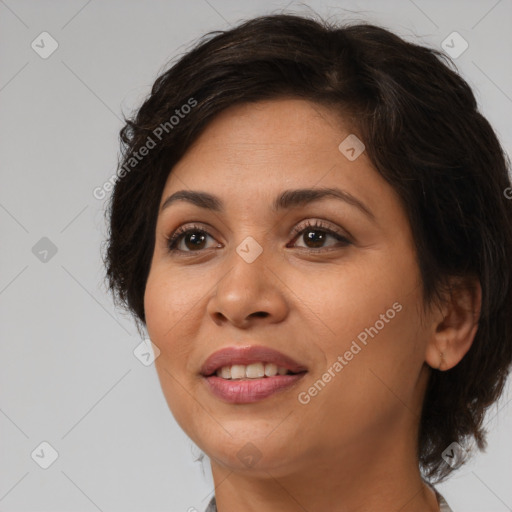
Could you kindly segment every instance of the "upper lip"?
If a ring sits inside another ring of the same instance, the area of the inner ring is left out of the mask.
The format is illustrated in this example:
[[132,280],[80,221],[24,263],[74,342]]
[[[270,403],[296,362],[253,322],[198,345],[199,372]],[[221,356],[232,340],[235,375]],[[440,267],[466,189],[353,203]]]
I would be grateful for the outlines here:
[[290,357],[272,348],[259,345],[252,345],[248,346],[233,346],[224,348],[217,351],[210,355],[202,365],[200,372],[203,376],[209,376],[215,373],[217,369],[236,364],[246,365],[259,362],[272,363],[289,370],[294,373],[299,373],[308,370],[305,366],[298,363]]

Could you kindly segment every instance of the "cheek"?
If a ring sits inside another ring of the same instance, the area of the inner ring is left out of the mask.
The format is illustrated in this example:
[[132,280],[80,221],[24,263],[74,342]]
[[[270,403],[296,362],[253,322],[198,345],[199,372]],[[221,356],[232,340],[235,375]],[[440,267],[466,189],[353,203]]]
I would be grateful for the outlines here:
[[[335,279],[327,274],[317,281],[318,287],[303,287],[297,295],[307,298],[306,305],[317,313],[328,334],[317,338],[318,347],[325,355],[325,367],[318,368],[317,379],[330,368],[339,377],[332,379],[333,384],[327,384],[331,389],[331,398],[337,403],[342,396],[350,405],[346,410],[356,409],[361,411],[366,408],[370,417],[376,404],[388,409],[403,399],[407,402],[413,399],[417,379],[423,365],[426,336],[420,325],[421,291],[418,279],[418,270],[413,255],[403,256],[397,254],[384,258],[376,257],[373,262],[356,263],[349,268],[340,269],[339,277]],[[342,366],[333,367],[339,356],[343,358]]]
[[417,309],[418,303],[414,295],[402,296],[396,294],[398,300],[391,304],[389,300],[380,301],[373,299],[367,301],[365,311],[351,327],[351,336],[344,338],[337,350],[331,352],[330,361],[335,361],[339,354],[344,358],[343,379],[337,380],[337,388],[332,390],[331,398],[338,403],[340,395],[345,403],[344,411],[350,410],[357,411],[362,424],[370,426],[381,423],[390,425],[405,412],[414,410],[421,390],[420,377],[424,362],[425,336],[419,326]]
[[150,272],[146,286],[144,301],[147,331],[151,340],[160,350],[160,356],[155,360],[155,365],[161,377],[164,368],[171,373],[175,373],[176,369],[184,366],[188,358],[186,338],[182,333],[187,324],[187,313],[191,314],[191,307],[186,288],[180,287],[178,283],[172,281],[165,272],[161,272],[157,270]]
[[190,387],[186,379],[191,348],[190,335],[186,333],[193,310],[194,301],[190,298],[186,287],[182,287],[174,280],[170,279],[168,273],[159,269],[153,269],[148,278],[144,298],[147,331],[151,340],[160,349],[160,354],[155,361],[155,366],[163,393],[170,410],[180,426],[186,431],[190,416],[190,396],[186,391]]
[[[310,316],[319,327],[319,341],[323,350],[333,354],[342,353],[349,348],[351,341],[360,335],[361,341],[373,339],[372,334],[377,338],[386,337],[386,333],[398,336],[394,329],[410,317],[411,301],[414,306],[418,296],[414,291],[416,284],[416,269],[414,263],[390,261],[392,258],[383,258],[378,252],[368,257],[348,260],[338,267],[316,268],[314,279],[305,273],[299,273],[290,278],[297,301],[297,307],[301,309],[303,315]],[[395,342],[396,350],[400,350],[400,344]]]
[[149,275],[145,290],[144,301],[146,320],[148,331],[165,343],[176,337],[175,332],[181,331],[194,323],[190,319],[198,316],[198,305],[208,285],[204,279],[196,280],[190,276],[181,276],[178,272],[162,264],[153,267]]
[[[338,442],[342,444],[349,439],[373,438],[377,433],[392,432],[394,425],[408,419],[417,406],[418,397],[423,390],[417,385],[423,362],[416,321],[410,321],[417,304],[413,301],[406,303],[403,299],[400,303],[402,308],[388,323],[380,324],[379,317],[366,309],[364,316],[355,316],[351,319],[344,315],[338,317],[339,332],[346,328],[347,333],[339,336],[336,342],[322,347],[326,355],[325,365],[299,390],[311,395],[309,404],[301,406],[304,424],[310,422],[323,432],[331,447]],[[372,304],[373,312],[386,314],[387,309],[376,303]],[[321,380],[328,383],[322,385]]]
[[144,300],[145,313],[147,330],[153,342],[158,345],[161,350],[165,347],[161,345],[166,327],[169,329],[169,322],[175,314],[175,311],[168,285],[164,279],[158,279],[158,275],[154,272],[151,272],[146,285]]
[[352,331],[353,338],[361,341],[361,361],[371,382],[379,387],[388,389],[390,398],[395,395],[405,398],[414,391],[415,382],[424,360],[425,336],[420,324],[420,316],[422,300],[418,269],[412,257],[388,262],[380,268],[380,271],[364,282],[368,285],[354,296],[354,306],[352,310],[357,317],[356,329]]

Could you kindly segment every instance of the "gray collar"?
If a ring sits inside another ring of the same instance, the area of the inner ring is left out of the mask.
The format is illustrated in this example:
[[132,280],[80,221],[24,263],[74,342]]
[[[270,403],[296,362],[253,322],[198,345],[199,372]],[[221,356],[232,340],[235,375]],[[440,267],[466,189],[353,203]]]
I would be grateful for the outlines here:
[[217,510],[215,496],[213,496],[208,505],[205,511],[206,512],[217,512]]
[[[436,489],[434,489],[435,492],[437,497],[440,508],[440,512],[453,512],[441,494],[440,495]],[[205,511],[206,512],[217,512],[217,510],[215,496],[213,496],[208,505]]]

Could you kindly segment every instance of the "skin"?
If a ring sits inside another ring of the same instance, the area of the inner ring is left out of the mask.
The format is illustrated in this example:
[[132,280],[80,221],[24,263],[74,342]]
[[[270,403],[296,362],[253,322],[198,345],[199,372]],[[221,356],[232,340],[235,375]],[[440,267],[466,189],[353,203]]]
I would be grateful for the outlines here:
[[[300,99],[288,98],[230,107],[215,118],[170,173],[160,203],[177,190],[204,190],[219,197],[226,204],[224,213],[213,212],[184,201],[174,202],[158,214],[155,248],[145,294],[145,307],[148,335],[161,352],[155,363],[165,398],[178,424],[210,458],[219,512],[249,511],[285,512],[327,510],[335,512],[391,510],[422,512],[439,510],[434,494],[421,480],[416,456],[419,416],[431,366],[445,370],[457,364],[470,347],[476,331],[475,318],[479,311],[480,291],[450,297],[442,307],[423,310],[420,275],[410,225],[396,193],[372,166],[365,152],[350,162],[337,147],[353,131],[331,109]],[[251,344],[269,345],[309,367],[307,375],[295,386],[252,404],[228,404],[213,396],[198,371],[208,356],[222,347]],[[308,404],[299,403],[298,394],[308,390],[366,328],[372,326],[397,302],[403,307]],[[373,211],[375,221],[348,203],[331,197],[278,213],[271,211],[272,200],[285,189],[337,187],[349,192]],[[183,252],[169,252],[166,238],[180,226],[196,224],[209,233],[199,250],[187,235],[177,245]],[[291,230],[309,221],[319,220],[350,240],[348,246],[315,227],[292,236]],[[235,250],[250,235],[264,251],[249,264]],[[259,459],[251,467],[236,455],[250,441]],[[325,237],[323,243],[313,244],[305,237],[310,234]]]

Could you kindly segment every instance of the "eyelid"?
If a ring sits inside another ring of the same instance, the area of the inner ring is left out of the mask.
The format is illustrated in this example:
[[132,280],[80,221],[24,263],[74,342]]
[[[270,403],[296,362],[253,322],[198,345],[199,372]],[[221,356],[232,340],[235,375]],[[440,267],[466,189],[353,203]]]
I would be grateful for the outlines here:
[[294,236],[297,234],[299,234],[308,228],[326,231],[326,232],[340,237],[353,244],[354,238],[347,230],[342,230],[338,227],[327,221],[320,219],[314,219],[313,221],[309,218],[304,221],[300,221],[297,225],[295,225],[290,234],[290,236]]

